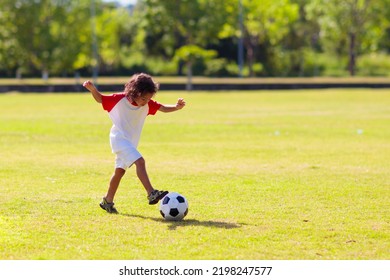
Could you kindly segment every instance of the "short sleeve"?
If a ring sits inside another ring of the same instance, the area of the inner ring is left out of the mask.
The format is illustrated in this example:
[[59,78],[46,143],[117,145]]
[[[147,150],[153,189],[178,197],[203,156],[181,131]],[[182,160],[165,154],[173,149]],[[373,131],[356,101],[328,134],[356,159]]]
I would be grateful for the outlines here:
[[109,112],[110,112],[121,99],[125,97],[125,94],[123,93],[117,93],[119,94],[106,95],[102,95],[102,103],[103,109]]
[[161,104],[153,100],[150,100],[148,103],[149,108],[148,115],[155,115],[157,111],[158,111],[161,106]]

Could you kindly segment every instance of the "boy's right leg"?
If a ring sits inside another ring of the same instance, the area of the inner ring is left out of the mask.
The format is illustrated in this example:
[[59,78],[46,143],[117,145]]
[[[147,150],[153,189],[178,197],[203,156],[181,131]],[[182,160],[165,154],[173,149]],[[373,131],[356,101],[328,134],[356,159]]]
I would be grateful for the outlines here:
[[116,192],[118,188],[120,182],[126,171],[127,170],[125,170],[121,168],[116,168],[110,180],[108,191],[100,204],[100,207],[110,213],[118,213],[114,206],[113,200]]
[[146,170],[146,166],[145,161],[143,157],[138,158],[134,163],[136,166],[136,172],[139,179],[143,185],[147,193],[147,197],[150,205],[157,204],[159,200],[161,200],[164,196],[168,194],[168,191],[162,191],[154,189],[150,181]]

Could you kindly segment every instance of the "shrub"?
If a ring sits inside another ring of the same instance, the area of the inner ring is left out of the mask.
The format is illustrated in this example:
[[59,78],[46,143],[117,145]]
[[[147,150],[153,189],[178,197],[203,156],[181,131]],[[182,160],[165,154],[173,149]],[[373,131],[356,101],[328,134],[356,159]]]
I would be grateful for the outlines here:
[[360,56],[357,61],[357,74],[360,76],[389,76],[390,70],[390,55],[388,55],[384,53],[370,53],[372,54],[368,54]]

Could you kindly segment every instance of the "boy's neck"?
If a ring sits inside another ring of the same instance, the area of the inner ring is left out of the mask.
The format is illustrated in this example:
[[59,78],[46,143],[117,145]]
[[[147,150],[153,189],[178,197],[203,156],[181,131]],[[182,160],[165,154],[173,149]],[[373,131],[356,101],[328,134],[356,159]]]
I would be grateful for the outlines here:
[[138,105],[129,94],[127,97],[126,95],[126,97],[130,104],[131,104],[138,107]]

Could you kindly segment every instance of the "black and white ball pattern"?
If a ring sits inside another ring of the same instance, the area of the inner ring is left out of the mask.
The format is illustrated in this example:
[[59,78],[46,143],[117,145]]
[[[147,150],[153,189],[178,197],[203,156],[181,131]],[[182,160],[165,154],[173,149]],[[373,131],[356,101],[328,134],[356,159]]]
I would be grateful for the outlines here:
[[186,198],[182,195],[178,193],[174,192],[170,192],[172,193],[169,193],[161,200],[160,205],[160,212],[164,219],[169,220],[181,220],[187,215],[188,211],[188,202]]

